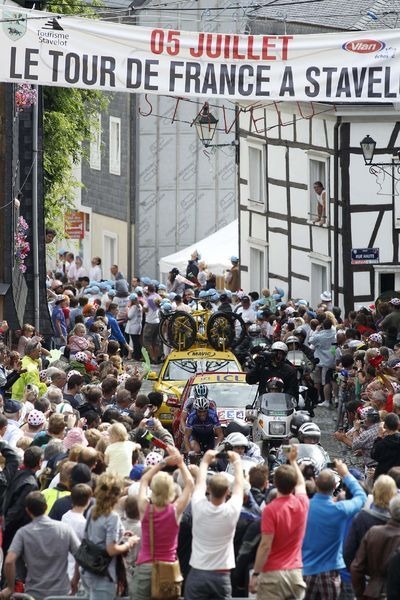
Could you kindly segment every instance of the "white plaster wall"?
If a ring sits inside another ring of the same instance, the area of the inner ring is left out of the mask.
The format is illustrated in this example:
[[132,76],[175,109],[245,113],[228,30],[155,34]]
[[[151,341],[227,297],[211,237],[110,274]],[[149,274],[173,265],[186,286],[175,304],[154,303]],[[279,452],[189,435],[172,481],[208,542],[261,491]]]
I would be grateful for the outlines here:
[[292,296],[293,298],[309,300],[310,294],[309,282],[293,277],[292,280]]
[[306,179],[307,175],[305,171],[306,169],[306,155],[303,149],[295,148],[290,148],[289,153],[289,157],[290,181],[298,183],[307,183]]
[[288,275],[288,243],[286,235],[269,232],[269,269],[271,273],[283,275],[286,278]]
[[[120,270],[126,275],[127,269],[127,224],[123,221],[101,215],[96,213],[92,213],[92,231],[95,233],[92,236],[92,255],[103,257],[103,232],[105,231],[113,233],[117,236],[117,253],[118,251],[117,262]],[[103,275],[106,279],[111,275],[108,273],[104,273]]]
[[271,144],[268,148],[268,176],[271,178],[286,180],[286,173],[285,160],[286,148],[282,146],[271,146]]
[[374,246],[380,248],[380,263],[391,263],[393,260],[392,230],[392,211],[387,211],[384,215],[381,226],[379,229]]
[[369,243],[374,226],[379,213],[377,212],[372,212],[368,213],[352,213],[351,218],[351,226],[352,248],[367,248]]
[[368,272],[354,272],[354,288],[356,295],[371,295],[370,282],[370,276]]
[[278,227],[282,229],[287,230],[288,229],[287,224],[287,222],[282,220],[269,218],[268,221],[268,227],[271,228],[276,228]]
[[328,243],[328,238],[329,232],[327,228],[319,227],[312,227],[313,243],[313,252],[326,256],[329,256],[328,249],[329,248]]
[[[292,268],[293,272],[304,275],[310,277],[311,270],[309,257],[307,251],[302,251],[292,248],[291,254],[292,258]],[[306,282],[308,286],[310,284]]]
[[281,186],[276,186],[272,184],[269,184],[268,189],[268,205],[269,211],[278,213],[283,214],[287,214],[287,204],[286,189]]
[[300,142],[309,144],[309,121],[302,119],[299,118],[296,123],[297,141]]
[[291,227],[292,235],[292,244],[300,247],[309,248],[310,241],[309,230],[309,225],[303,225],[292,223]]
[[253,212],[252,217],[252,229],[251,234],[252,238],[256,238],[262,241],[266,241],[266,224],[265,215],[261,215]]

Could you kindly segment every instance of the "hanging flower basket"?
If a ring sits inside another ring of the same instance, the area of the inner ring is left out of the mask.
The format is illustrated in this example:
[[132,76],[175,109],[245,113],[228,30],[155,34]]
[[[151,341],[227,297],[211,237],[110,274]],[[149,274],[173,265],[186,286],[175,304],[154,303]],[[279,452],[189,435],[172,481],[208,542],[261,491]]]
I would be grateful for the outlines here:
[[33,88],[31,84],[27,83],[18,84],[15,94],[15,99],[17,111],[20,112],[36,103],[37,99],[37,90]]
[[17,229],[15,235],[15,260],[17,264],[19,269],[22,273],[26,272],[27,268],[24,262],[29,253],[30,249],[30,245],[27,239],[27,234],[29,227],[24,218],[20,216],[17,222]]

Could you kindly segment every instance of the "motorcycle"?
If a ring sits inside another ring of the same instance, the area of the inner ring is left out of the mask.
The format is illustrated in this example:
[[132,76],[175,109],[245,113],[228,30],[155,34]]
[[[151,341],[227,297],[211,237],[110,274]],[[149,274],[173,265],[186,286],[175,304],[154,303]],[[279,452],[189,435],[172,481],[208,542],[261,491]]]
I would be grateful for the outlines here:
[[[296,444],[298,452],[297,457],[297,462],[302,469],[304,478],[307,480],[316,478],[322,470],[327,469],[331,470],[335,478],[336,486],[336,490],[337,492],[341,484],[341,479],[337,472],[334,469],[334,463],[331,463],[329,455],[321,445],[317,444],[309,444],[299,443],[301,444]],[[272,463],[271,470],[273,470],[287,462],[287,456],[282,449],[279,449]]]
[[314,415],[314,407],[318,402],[318,395],[311,377],[311,373],[315,367],[315,363],[308,358],[300,349],[288,350],[287,359],[296,368],[299,387],[299,401],[297,407],[299,409],[306,409],[312,418]]
[[259,395],[253,404],[246,407],[246,419],[252,423],[252,440],[259,445],[263,456],[267,457],[271,447],[275,447],[279,446],[289,438],[291,421],[295,412],[296,402],[295,398],[288,394],[275,392]]

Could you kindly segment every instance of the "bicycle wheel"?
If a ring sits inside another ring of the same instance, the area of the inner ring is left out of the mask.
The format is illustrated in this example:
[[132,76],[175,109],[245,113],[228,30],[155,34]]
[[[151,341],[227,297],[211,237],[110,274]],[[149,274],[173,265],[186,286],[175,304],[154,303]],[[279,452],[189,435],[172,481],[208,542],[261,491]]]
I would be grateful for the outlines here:
[[180,351],[188,350],[193,345],[196,340],[197,332],[196,322],[191,315],[183,311],[177,311],[172,314],[168,320],[168,326],[167,330],[169,343],[172,347]]
[[174,313],[171,313],[166,315],[162,315],[161,318],[159,326],[159,336],[162,342],[169,347],[173,347],[170,341],[169,342],[168,331],[169,322]]
[[234,313],[217,312],[210,317],[207,326],[207,338],[211,346],[217,350],[225,350],[229,348],[234,348],[243,341],[246,334],[246,329],[245,324],[240,316]]

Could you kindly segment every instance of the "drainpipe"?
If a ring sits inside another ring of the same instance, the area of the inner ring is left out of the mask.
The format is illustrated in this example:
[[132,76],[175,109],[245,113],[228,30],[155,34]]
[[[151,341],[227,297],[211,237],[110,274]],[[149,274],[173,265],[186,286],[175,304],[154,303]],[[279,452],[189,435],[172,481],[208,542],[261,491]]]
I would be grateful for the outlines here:
[[32,126],[33,130],[32,137],[33,162],[32,175],[32,225],[33,247],[33,284],[34,306],[34,325],[36,330],[40,332],[40,289],[39,266],[39,246],[38,223],[38,159],[39,155],[38,140],[39,112],[39,91],[38,86],[33,86],[37,93],[37,100],[33,105]]
[[340,168],[339,145],[339,131],[342,121],[341,117],[338,116],[334,128],[334,216],[333,231],[334,235],[333,246],[333,259],[334,263],[333,276],[334,298],[334,305],[339,306],[339,178]]

